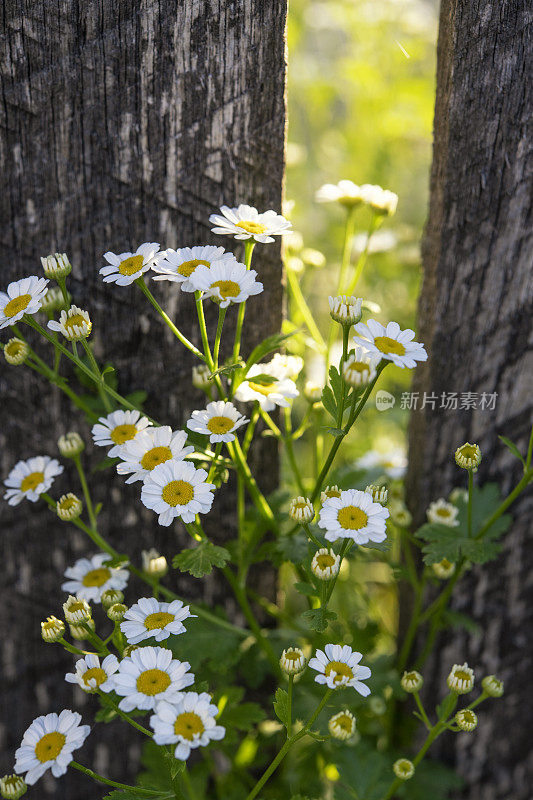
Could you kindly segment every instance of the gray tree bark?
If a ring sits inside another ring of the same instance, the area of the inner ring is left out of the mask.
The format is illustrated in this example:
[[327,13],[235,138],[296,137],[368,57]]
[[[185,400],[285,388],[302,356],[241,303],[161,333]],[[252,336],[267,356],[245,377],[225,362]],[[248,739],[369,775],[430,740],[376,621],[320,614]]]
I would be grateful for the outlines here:
[[[525,454],[532,420],[533,358],[531,330],[533,285],[531,160],[532,8],[522,0],[443,0],[441,7],[431,200],[423,251],[424,279],[419,308],[419,339],[428,345],[429,361],[416,371],[414,391],[435,393],[450,392],[478,392],[478,407],[454,411],[441,408],[414,411],[411,423],[408,486],[409,501],[419,523],[429,502],[446,495],[454,485],[465,485],[465,474],[454,465],[453,450],[467,440],[479,443],[483,456],[478,482],[497,481],[506,494],[520,479],[521,466],[498,439],[499,434],[510,437]],[[533,712],[533,698],[529,687],[533,664],[533,652],[527,635],[531,625],[533,556],[527,544],[533,500],[530,490],[511,509],[515,520],[505,538],[503,553],[498,560],[469,572],[457,586],[452,608],[472,615],[483,631],[480,635],[455,630],[442,635],[434,657],[424,671],[428,699],[443,696],[446,677],[452,663],[467,661],[475,669],[478,685],[483,674],[496,673],[506,682],[505,697],[481,706],[476,733],[442,737],[431,753],[456,766],[467,782],[463,797],[487,800],[525,800],[531,796],[533,760],[526,730]],[[481,410],[479,402],[481,393],[498,393],[495,410]]]
[[[96,355],[116,365],[121,393],[147,388],[146,411],[173,428],[181,427],[192,409],[205,402],[191,387],[192,356],[182,348],[136,289],[103,284],[98,272],[105,250],[121,252],[146,241],[159,241],[164,248],[215,242],[232,251],[235,241],[211,235],[208,217],[223,203],[249,202],[261,209],[280,209],[283,179],[285,127],[285,39],[286,0],[205,0],[169,1],[56,0],[5,0],[2,22],[0,137],[3,188],[0,194],[1,285],[28,274],[41,274],[39,255],[66,250],[74,266],[71,282],[75,302],[90,311]],[[12,511],[2,502],[2,560],[4,572],[0,614],[2,618],[1,771],[12,771],[14,752],[26,727],[35,716],[65,707],[78,708],[89,722],[90,696],[82,707],[63,675],[72,668],[72,658],[41,642],[39,621],[52,612],[59,616],[64,595],[59,588],[64,568],[95,548],[42,507],[25,503]],[[90,440],[88,425],[58,391],[42,384],[28,369],[3,366],[0,376],[3,408],[0,461],[4,477],[17,460],[41,453],[56,455],[56,437],[74,427]],[[94,474],[95,498],[106,503],[101,527],[115,547],[139,559],[141,548],[153,545],[169,557],[188,543],[185,534],[159,527],[155,515],[141,510],[137,484],[129,487],[108,472]],[[266,288],[245,320],[244,351],[281,327],[282,273],[279,245],[257,246],[253,261]],[[113,777],[131,779],[140,744],[115,723],[88,740],[79,759]],[[156,295],[187,336],[199,345],[193,298],[177,291],[175,285],[151,283]],[[92,799],[96,791],[84,777],[70,775],[56,782],[49,776],[38,785],[41,797]],[[193,581],[173,572],[170,585],[182,594],[214,604],[226,602],[226,590],[214,581]],[[263,488],[272,489],[277,479],[277,456],[270,439],[259,451]],[[53,495],[74,487],[75,473],[68,463]],[[227,488],[213,515],[230,507]],[[88,446],[92,465],[101,459],[102,451]],[[216,309],[208,308],[208,323],[212,335]]]

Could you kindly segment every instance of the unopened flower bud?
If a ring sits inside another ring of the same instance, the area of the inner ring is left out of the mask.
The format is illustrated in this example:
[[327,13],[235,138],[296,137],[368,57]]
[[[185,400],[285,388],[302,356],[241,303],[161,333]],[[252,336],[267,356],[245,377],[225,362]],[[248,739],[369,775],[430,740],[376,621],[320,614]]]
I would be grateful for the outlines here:
[[394,762],[393,767],[394,774],[401,780],[404,781],[408,780],[414,776],[415,770],[414,764],[410,760],[403,758],[401,758]]
[[70,274],[72,267],[66,254],[67,253],[56,253],[40,258],[45,276],[50,279],[61,279],[66,277]]
[[289,508],[289,515],[292,520],[303,523],[308,523],[314,518],[315,514],[313,505],[309,498],[299,496],[293,499],[292,498]]
[[463,709],[455,714],[455,721],[459,728],[463,731],[468,732],[472,732],[477,726],[478,719],[476,714],[470,709]]
[[357,347],[355,353],[350,354],[347,359],[343,362],[342,369],[342,375],[346,383],[354,388],[358,388],[367,385],[373,381],[376,376],[375,364],[372,359],[365,354],[360,347]]
[[72,638],[82,642],[88,638],[88,633],[87,628],[94,632],[95,628],[95,623],[93,619],[89,619],[82,625],[69,624],[70,631]]
[[11,775],[6,775],[0,778],[0,796],[6,800],[19,800],[27,791],[28,787],[22,776],[13,774]]
[[340,566],[340,556],[336,555],[333,550],[326,548],[321,548],[314,553],[311,565],[311,570],[315,576],[322,580],[328,580],[338,574]]
[[124,595],[122,591],[115,589],[107,589],[102,593],[101,598],[101,603],[105,611],[106,610],[116,603],[122,603],[124,599]]
[[504,683],[493,675],[489,675],[482,679],[482,688],[485,693],[489,696],[493,698],[499,698],[503,695],[504,691]]
[[303,650],[297,647],[290,647],[292,648],[284,649],[280,659],[280,665],[282,670],[288,675],[294,675],[304,671],[306,664],[306,659]]
[[67,622],[73,625],[79,625],[92,619],[92,613],[90,605],[85,599],[69,595],[68,599],[63,605],[64,616]]
[[462,665],[453,665],[452,669],[447,679],[447,684],[450,690],[460,695],[465,694],[471,691],[474,685],[474,672],[466,662]]
[[374,502],[377,502],[383,505],[387,503],[388,496],[388,492],[387,488],[383,486],[373,485],[369,485],[365,488],[365,492],[370,494]]
[[401,681],[401,685],[404,690],[409,693],[415,693],[419,692],[423,684],[423,677],[418,671],[414,670],[404,671]]
[[3,351],[6,362],[11,365],[16,366],[22,365],[28,357],[30,350],[28,345],[19,338],[14,337],[9,339],[5,346]]
[[194,387],[205,391],[211,387],[211,382],[210,380],[211,372],[206,365],[202,364],[203,365],[194,366],[192,370],[192,382]]
[[315,403],[321,400],[323,390],[323,386],[312,381],[308,380],[305,384],[303,393],[306,400],[310,403]]
[[439,562],[432,564],[432,569],[435,575],[441,580],[445,580],[452,576],[455,571],[456,566],[454,562],[451,562],[444,558]]
[[330,315],[332,319],[342,325],[351,326],[359,322],[362,315],[362,299],[344,295],[340,295],[335,297],[329,296]]
[[139,649],[139,645],[130,644],[125,647],[123,651],[123,657],[127,657],[131,655],[131,653],[138,649]]
[[327,486],[326,489],[321,492],[321,504],[323,505],[328,499],[335,498],[339,498],[341,495],[341,491],[337,485],[333,485],[331,486]]
[[122,621],[126,613],[127,609],[126,605],[119,603],[115,603],[107,609],[107,615],[112,621],[117,622]]
[[158,551],[154,548],[152,548],[146,551],[142,551],[141,558],[142,556],[142,570],[148,575],[159,578],[165,575],[168,570],[168,564],[166,558],[160,555]]
[[64,457],[73,458],[80,454],[84,449],[85,445],[80,435],[76,431],[71,431],[64,435],[60,436],[57,443],[60,454]]
[[354,715],[348,710],[344,710],[331,717],[328,723],[328,728],[331,735],[335,738],[341,740],[349,739],[355,733],[356,723]]
[[68,302],[64,297],[60,287],[56,286],[53,286],[48,289],[41,302],[40,311],[50,314],[59,311],[66,310],[66,308],[70,307],[71,296],[67,292]]
[[41,622],[41,634],[44,641],[48,643],[54,643],[63,637],[65,630],[65,625],[63,621],[54,616],[50,616],[45,621]]
[[412,522],[412,516],[404,503],[400,501],[396,501],[389,506],[392,522],[399,527],[409,527]]
[[64,521],[71,521],[79,517],[82,511],[83,507],[82,501],[73,493],[67,493],[60,498],[57,502],[56,508],[56,512],[60,519]]
[[455,460],[457,465],[461,468],[476,471],[482,459],[481,451],[478,445],[467,442],[455,450]]

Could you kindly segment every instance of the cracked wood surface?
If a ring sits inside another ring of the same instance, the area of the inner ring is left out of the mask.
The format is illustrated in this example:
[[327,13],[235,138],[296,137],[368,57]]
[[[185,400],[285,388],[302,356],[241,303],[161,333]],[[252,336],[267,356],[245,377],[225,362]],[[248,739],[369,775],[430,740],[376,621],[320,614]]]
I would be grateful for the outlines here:
[[[0,40],[1,54],[0,152],[3,173],[0,197],[1,285],[28,274],[40,274],[39,255],[67,250],[75,269],[71,278],[74,301],[91,312],[96,355],[109,358],[117,368],[120,392],[148,389],[147,412],[163,422],[178,428],[204,399],[190,387],[192,360],[135,289],[103,284],[97,273],[105,250],[124,251],[148,239],[169,248],[212,242],[243,255],[242,247],[229,238],[212,236],[207,217],[223,203],[249,202],[259,208],[280,210],[283,180],[285,127],[285,38],[286,0],[222,0],[154,1],[5,0]],[[39,714],[67,707],[79,709],[87,723],[95,702],[63,681],[73,659],[40,641],[39,620],[61,610],[60,578],[66,566],[95,549],[76,531],[54,519],[43,507],[24,504],[13,510],[2,504],[2,672],[1,772],[11,771],[13,754],[28,723]],[[76,427],[87,439],[89,427],[59,394],[22,369],[3,366],[0,376],[4,417],[1,436],[2,477],[18,459],[41,453],[56,454],[57,435]],[[155,516],[139,506],[139,484],[128,486],[109,472],[95,474],[96,500],[106,500],[112,507],[102,514],[102,529],[115,546],[139,558],[141,548],[154,545],[169,556],[188,543],[183,530],[159,528]],[[281,326],[282,274],[279,243],[257,246],[253,259],[266,291],[253,300],[245,324],[245,351]],[[88,739],[79,760],[115,778],[131,782],[141,742],[116,723]],[[200,344],[192,296],[181,294],[173,284],[152,284],[155,294],[188,337]],[[40,797],[92,799],[95,791],[88,780],[75,774],[55,782],[49,775],[39,782]],[[181,593],[213,603],[226,602],[226,589],[214,580],[199,582],[172,571],[168,582]],[[256,455],[265,489],[272,489],[277,479],[277,456],[271,440],[264,440]],[[217,499],[212,517],[218,524],[213,536],[222,541],[232,507],[228,491]],[[54,496],[74,486],[74,472],[67,462],[65,473],[54,487]],[[212,336],[217,310],[208,304],[208,323]],[[104,452],[88,447],[93,467]],[[273,587],[267,574],[265,592]]]

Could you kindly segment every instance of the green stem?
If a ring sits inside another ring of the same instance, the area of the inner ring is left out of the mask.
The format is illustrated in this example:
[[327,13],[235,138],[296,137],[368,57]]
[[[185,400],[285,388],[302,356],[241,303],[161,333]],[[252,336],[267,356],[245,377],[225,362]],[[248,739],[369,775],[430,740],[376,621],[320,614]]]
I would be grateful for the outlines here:
[[327,588],[326,594],[326,598],[325,603],[326,607],[330,600],[334,590],[342,564],[344,558],[351,546],[351,542],[345,539],[342,543],[340,552],[339,553],[340,558],[339,565],[339,570],[335,576],[331,580]]
[[308,524],[306,523],[301,523],[301,525],[303,529],[308,537],[317,547],[319,549],[323,548],[324,545],[317,539],[311,531]]
[[[245,302],[239,304],[236,326],[233,354],[233,362],[236,363],[238,361],[240,353],[240,348],[245,312]],[[255,242],[252,238],[245,240],[245,265],[247,270],[250,270],[253,250],[255,246]]]
[[292,734],[292,703],[293,693],[294,675],[290,674],[288,677],[288,699],[287,722],[287,735],[289,739]]
[[69,643],[62,637],[58,641],[67,651],[73,654],[78,655],[87,655],[88,651],[77,648]]
[[[343,340],[343,348],[341,360],[339,366],[339,371],[342,380],[343,370],[343,364],[347,357],[349,332],[350,328],[347,324],[342,326]],[[346,383],[343,379],[342,381],[341,388],[341,397],[338,410],[337,421],[337,428],[341,428],[342,425],[345,407]]]
[[421,700],[418,692],[414,692],[413,696],[422,718],[425,725],[428,730],[430,730],[432,726],[430,722]]
[[149,730],[137,722],[126,713],[120,709],[118,704],[113,701],[109,695],[99,690],[98,693],[101,697],[104,703],[112,708],[116,713],[120,717],[129,724],[145,735],[151,738],[153,737],[153,733]]
[[294,301],[304,320],[309,332],[323,354],[327,347],[318,327],[315,322],[313,315],[304,297],[297,277],[293,270],[288,268],[286,272],[287,276],[289,289],[293,297]]
[[290,408],[285,408],[284,411],[285,435],[283,438],[285,445],[287,454],[298,489],[301,495],[305,496],[305,491],[302,476],[295,456],[293,444],[292,433],[291,410]]
[[345,282],[351,260],[353,241],[355,226],[355,219],[357,210],[357,206],[348,207],[346,221],[342,256],[337,293],[338,295],[348,293],[344,291]]
[[533,479],[533,469],[528,469],[524,474],[522,478],[513,491],[505,499],[489,519],[481,528],[474,538],[476,539],[481,538],[494,523],[515,500]]
[[243,440],[242,448],[244,454],[247,455],[252,442],[257,422],[260,416],[260,407],[258,402],[256,400]]
[[223,442],[218,442],[215,448],[215,452],[211,464],[207,478],[207,482],[210,483],[215,472],[217,463],[223,446]]
[[421,617],[425,585],[425,573],[420,583],[415,590],[415,603],[409,624],[402,646],[398,659],[398,664],[397,668],[399,672],[403,672],[406,667],[416,635],[418,628],[422,621]]
[[213,361],[209,344],[206,324],[203,306],[202,293],[199,291],[195,291],[195,301],[199,323],[201,338],[205,358],[203,358],[213,373]]
[[214,369],[217,370],[219,365],[219,354],[222,331],[224,321],[226,313],[226,308],[219,307],[219,313],[216,333],[213,354],[214,365]]
[[138,795],[155,796],[153,797],[160,796],[161,792],[158,790],[152,790],[120,783],[107,778],[82,765],[75,761],[71,761],[69,765],[74,768],[83,773],[92,779],[100,783],[113,787],[130,791]]
[[188,770],[186,763],[182,772],[182,777],[186,792],[189,797],[189,800],[196,800],[197,797],[192,783],[190,775]]
[[472,516],[473,494],[473,470],[469,468],[468,473],[468,496],[467,519],[467,525],[468,537],[471,538],[472,534]]
[[159,304],[147,286],[143,276],[135,280],[135,282],[162,318],[173,333],[186,348],[203,361],[206,361],[202,354],[189,339],[182,334]]
[[250,469],[239,442],[236,437],[233,443],[228,443],[228,450],[242,476],[249,494],[256,507],[263,517],[272,527],[275,532],[278,528],[278,524],[274,515],[266,499],[259,489]]
[[92,501],[80,455],[78,454],[73,458],[78,474],[87,509],[91,528],[95,531],[97,528],[97,521],[93,506]]
[[108,397],[103,387],[105,381],[90,347],[86,339],[82,339],[81,342],[95,375],[98,379],[99,384],[98,389],[101,398],[106,411],[108,414],[113,410]]
[[360,279],[367,260],[369,249],[370,241],[374,232],[378,229],[382,221],[383,216],[374,214],[369,227],[364,248],[358,259],[354,275],[350,283],[346,292],[347,295],[352,295]]

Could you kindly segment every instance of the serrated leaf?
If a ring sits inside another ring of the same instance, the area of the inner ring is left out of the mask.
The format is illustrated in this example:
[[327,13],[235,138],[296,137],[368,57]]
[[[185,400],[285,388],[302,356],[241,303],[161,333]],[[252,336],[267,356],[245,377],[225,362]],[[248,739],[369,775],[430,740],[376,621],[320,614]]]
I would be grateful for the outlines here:
[[299,329],[285,333],[275,334],[268,337],[253,349],[246,363],[246,371],[250,370],[250,367],[258,362],[267,355],[272,352],[279,349],[283,344],[286,341],[297,333]]
[[504,436],[499,435],[501,436],[497,437],[504,443],[514,456],[518,458],[522,463],[525,467],[525,460],[519,450],[516,444],[514,444],[511,440]]
[[287,728],[289,723],[289,709],[288,694],[283,688],[278,688],[275,694],[275,698],[273,706],[275,714],[285,727]]
[[317,589],[309,583],[303,582],[295,582],[293,585],[298,592],[307,596],[317,596]]
[[444,623],[456,628],[463,628],[468,631],[475,634],[479,633],[481,629],[479,625],[469,616],[463,613],[455,611],[451,609],[447,609],[443,615],[443,621]]
[[325,608],[322,607],[318,609],[311,609],[303,612],[301,616],[309,628],[318,632],[322,632],[326,630],[330,622],[334,621],[337,617],[337,614]]
[[224,567],[231,557],[230,554],[226,548],[218,546],[206,541],[202,541],[196,547],[187,549],[176,555],[173,560],[173,567],[189,573],[195,577],[199,578],[211,573],[213,567]]
[[337,437],[345,435],[345,431],[341,428],[339,428],[329,427],[325,426],[325,429],[331,434],[335,437]]
[[322,392],[321,400],[324,407],[333,419],[336,421],[337,415],[337,406],[335,398],[332,390],[329,386],[325,386]]

